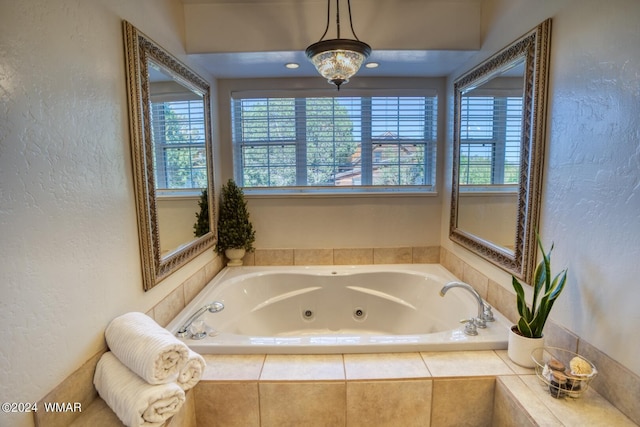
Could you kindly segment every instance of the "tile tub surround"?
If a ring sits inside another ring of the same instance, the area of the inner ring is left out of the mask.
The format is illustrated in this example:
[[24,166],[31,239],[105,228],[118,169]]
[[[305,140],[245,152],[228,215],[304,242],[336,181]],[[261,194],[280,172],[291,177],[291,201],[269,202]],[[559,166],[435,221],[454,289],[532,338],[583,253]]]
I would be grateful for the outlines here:
[[[598,392],[635,422],[640,425],[640,408],[637,404],[640,399],[640,378],[588,343],[549,320],[545,333],[548,344],[568,349],[581,353],[594,362],[599,370],[599,374],[590,387]],[[472,284],[487,301],[513,322],[516,317],[515,296],[499,284],[491,281],[445,249],[438,247],[412,247],[411,251],[413,262],[426,263],[440,263],[458,277]],[[230,396],[231,385],[236,386],[237,406],[243,407],[252,398],[257,398],[257,379],[261,372],[265,356],[225,356],[224,370],[210,366],[207,375],[214,375],[214,379],[201,382],[195,389],[217,390],[222,396]],[[223,268],[221,258],[216,258],[178,287],[147,313],[159,323],[165,325]],[[99,352],[40,401],[82,401],[84,409],[98,397],[92,384],[92,376],[101,353]],[[348,249],[304,249],[290,249],[292,263],[320,254],[317,262],[339,264],[373,264],[375,248],[355,248]],[[364,397],[373,399],[380,391],[380,387],[373,387],[373,383],[384,382],[402,383],[420,381],[402,375],[398,378],[393,377],[390,368],[379,368],[376,378],[372,380],[366,372],[358,375],[357,366],[352,363],[359,355],[344,355],[345,372],[349,372],[350,377],[345,377],[346,381],[361,381],[371,385],[371,394]],[[36,425],[49,426],[67,426],[73,421],[74,413],[67,414],[70,418],[55,414],[38,411],[36,415]],[[391,365],[404,364],[404,372],[412,372],[420,366],[413,357],[409,362],[405,356],[399,356]],[[516,374],[524,375],[532,373],[510,363],[505,353],[497,353]],[[499,375],[495,388],[496,399],[509,394],[509,390],[499,381],[504,377]],[[250,253],[245,259],[248,265],[255,265],[255,253]],[[520,405],[516,399],[505,400],[504,406]],[[362,385],[345,391],[353,397],[360,387],[368,388]],[[399,260],[407,252],[403,247],[397,250]],[[254,419],[256,415],[249,412],[244,414],[248,419]],[[435,390],[446,390],[446,384]],[[412,387],[421,388],[424,384],[419,386],[412,383]],[[195,407],[203,412],[203,405]],[[431,360],[437,364],[437,356]],[[388,247],[381,252],[388,253]],[[347,371],[347,363],[352,367]],[[420,374],[414,373],[408,376],[415,376]]]
[[[57,427],[67,427],[71,425],[76,425],[107,426],[117,426],[122,424],[110,422],[110,415],[117,421],[117,417],[99,397],[93,385],[93,377],[97,363],[102,355],[108,349],[105,342],[104,347],[62,382],[39,401],[39,407],[43,407],[43,402],[81,402],[83,412],[56,412],[38,411],[33,413],[36,426]],[[217,257],[197,271],[146,313],[162,326],[165,326],[186,306],[223,267],[221,258]],[[87,421],[87,416],[93,416],[104,421],[104,425]],[[179,427],[187,424],[174,423],[166,426]],[[190,411],[193,413],[192,409],[185,409],[182,413]],[[107,415],[99,415],[106,411]]]
[[313,265],[355,265],[380,264],[439,263],[440,256],[440,246],[425,246],[423,247],[400,247],[378,248],[338,248],[304,249],[285,248],[271,249],[264,249],[258,248],[254,252],[246,254],[243,260],[246,266]]
[[[546,322],[544,331],[545,339],[545,345],[563,348],[582,355],[594,363],[598,370],[598,375],[589,386],[596,391],[637,424],[640,425],[640,377],[610,358],[607,354],[556,323],[551,319]],[[515,294],[480,273],[454,254],[442,247],[440,253],[440,263],[451,272],[462,280],[472,285],[486,301],[510,320],[515,323],[518,318]]]
[[550,396],[530,369],[521,368],[510,362],[505,350],[482,351],[323,355],[205,355],[208,366],[201,382],[195,388],[195,406],[197,425],[201,427],[226,426],[270,426],[293,425],[318,426],[433,426],[550,425],[631,426],[636,425],[592,389],[579,400],[557,400]]

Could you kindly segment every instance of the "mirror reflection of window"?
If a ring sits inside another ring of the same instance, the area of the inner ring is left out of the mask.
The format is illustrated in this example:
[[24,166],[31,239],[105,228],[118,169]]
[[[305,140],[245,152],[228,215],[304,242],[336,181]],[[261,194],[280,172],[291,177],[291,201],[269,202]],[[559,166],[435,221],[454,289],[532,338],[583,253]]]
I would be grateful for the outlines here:
[[538,223],[538,205],[542,183],[541,174],[544,158],[546,101],[549,52],[550,20],[546,20],[454,81],[454,109],[453,154],[450,235],[450,239],[525,281],[531,280],[537,247],[534,234]]
[[211,132],[210,87],[207,82],[128,22],[123,21],[133,174],[135,191],[144,291],[149,290],[183,265],[215,244],[216,236],[209,206],[214,201]]
[[151,106],[153,141],[155,157],[156,189],[201,189],[207,187],[206,152],[204,126],[204,112],[202,99],[193,100],[158,102],[152,102]]
[[153,157],[154,185],[155,183],[158,232],[161,255],[166,256],[184,247],[199,236],[193,234],[195,218],[202,209],[197,204],[203,190],[208,189],[205,116],[205,106],[202,96],[182,84],[163,67],[150,60],[148,68],[150,79],[150,100],[151,141]]
[[461,99],[460,152],[460,185],[489,185],[518,184],[519,177],[521,142],[522,114],[522,96],[488,96],[466,96]]

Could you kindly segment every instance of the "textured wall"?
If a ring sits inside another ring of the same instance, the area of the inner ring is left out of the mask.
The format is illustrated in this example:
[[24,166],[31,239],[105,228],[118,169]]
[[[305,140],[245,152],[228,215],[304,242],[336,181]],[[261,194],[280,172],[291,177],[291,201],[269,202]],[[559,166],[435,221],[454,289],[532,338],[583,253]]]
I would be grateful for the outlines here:
[[[541,234],[547,246],[555,240],[553,263],[554,272],[568,266],[569,274],[567,288],[554,307],[551,317],[634,372],[640,375],[640,335],[638,331],[640,291],[638,280],[640,276],[640,102],[640,3],[634,0],[613,0],[605,4],[597,0],[547,0],[538,2],[494,0],[485,5],[485,44],[475,63],[514,39],[548,17],[552,17],[552,32],[547,150],[541,218]],[[442,244],[511,290],[508,276],[451,243],[443,225]],[[449,208],[445,204],[443,218],[448,218]],[[452,164],[448,153],[448,168]]]
[[559,321],[640,375],[640,333],[637,328],[640,318],[640,196],[640,2],[619,0],[608,3],[605,8],[600,1],[591,0],[580,4],[569,13],[560,13],[555,23],[551,88],[552,98],[549,126],[549,151],[542,217],[546,236],[557,241],[557,259],[568,266],[572,280],[557,316]]
[[[0,0],[0,326],[0,401],[37,401],[103,346],[103,330],[110,319],[126,311],[146,311],[167,295],[180,283],[214,255],[202,256],[148,293],[142,291],[139,250],[130,157],[122,26],[121,19],[127,19],[160,44],[177,55],[183,57],[181,4],[176,1],[83,0],[21,1]],[[31,415],[0,414],[0,426],[27,426],[32,424]]]

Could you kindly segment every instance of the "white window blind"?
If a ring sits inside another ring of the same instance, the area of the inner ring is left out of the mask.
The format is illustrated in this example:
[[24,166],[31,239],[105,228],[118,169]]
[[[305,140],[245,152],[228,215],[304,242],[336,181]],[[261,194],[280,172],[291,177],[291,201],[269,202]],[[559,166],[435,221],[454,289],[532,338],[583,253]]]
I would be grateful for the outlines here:
[[295,187],[331,189],[418,189],[428,191],[434,185],[435,175],[436,119],[436,96],[381,96],[353,97],[306,97],[252,98],[232,99],[234,171],[236,181],[246,189],[278,189]]
[[522,123],[522,97],[512,96],[465,96],[461,99],[460,148],[460,169],[459,173],[461,185],[492,185],[517,184],[519,180]]
[[204,111],[202,99],[194,100],[163,102],[153,102],[151,110],[152,118],[152,135],[155,157],[156,189],[198,189],[208,187],[207,183]]

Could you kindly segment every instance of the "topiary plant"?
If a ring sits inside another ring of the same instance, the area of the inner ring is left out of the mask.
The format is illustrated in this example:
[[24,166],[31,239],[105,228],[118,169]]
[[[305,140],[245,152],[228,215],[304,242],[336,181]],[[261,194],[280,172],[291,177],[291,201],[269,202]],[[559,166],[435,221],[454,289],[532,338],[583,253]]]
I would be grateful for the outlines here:
[[[536,233],[537,242],[543,257],[535,269],[534,279],[533,297],[530,309],[527,305],[523,288],[519,281],[512,275],[512,283],[517,295],[517,307],[520,318],[516,326],[518,331],[522,336],[530,338],[540,338],[547,319],[555,301],[563,290],[566,282],[567,270],[562,270],[552,281],[551,276],[551,252],[553,249],[553,242],[548,253],[545,252],[538,234]],[[540,292],[543,292],[542,296],[538,300]]]
[[198,203],[200,210],[199,212],[196,212],[196,216],[197,220],[193,227],[194,229],[194,236],[198,237],[202,236],[210,231],[209,214],[208,192],[206,188],[202,192],[200,199]]
[[249,213],[244,198],[244,194],[241,188],[237,186],[233,180],[231,179],[222,187],[218,221],[218,239],[216,251],[221,254],[228,249],[238,249],[243,248],[247,251],[252,251],[255,238],[255,232],[249,218]]

